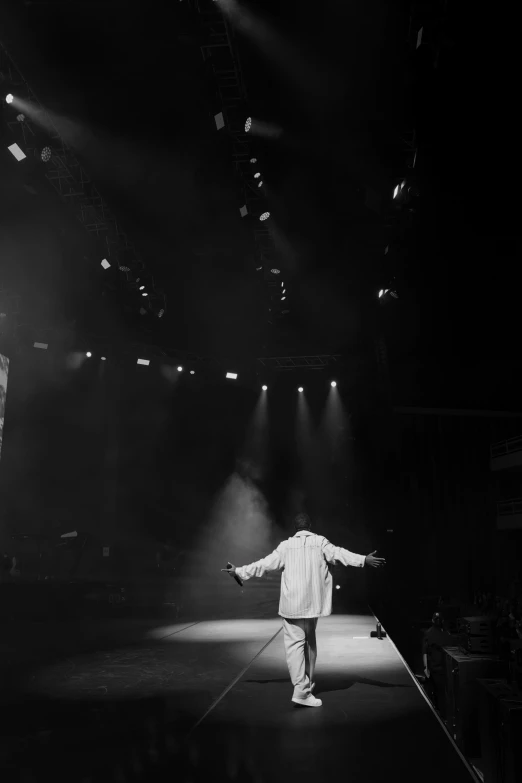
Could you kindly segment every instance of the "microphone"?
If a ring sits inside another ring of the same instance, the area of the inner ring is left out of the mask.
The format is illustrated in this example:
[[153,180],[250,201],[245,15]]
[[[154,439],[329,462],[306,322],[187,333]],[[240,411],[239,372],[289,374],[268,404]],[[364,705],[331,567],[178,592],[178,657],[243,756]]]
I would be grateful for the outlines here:
[[[234,572],[233,577],[238,584],[242,587],[243,585],[243,580],[236,574],[238,573],[235,573]],[[227,564],[227,569],[229,569],[233,566],[232,565],[229,561]]]

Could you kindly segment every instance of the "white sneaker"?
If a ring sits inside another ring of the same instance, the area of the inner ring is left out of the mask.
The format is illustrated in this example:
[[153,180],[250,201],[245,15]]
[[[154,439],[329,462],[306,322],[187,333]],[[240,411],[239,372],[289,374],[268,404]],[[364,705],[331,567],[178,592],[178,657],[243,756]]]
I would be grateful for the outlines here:
[[317,707],[322,706],[322,701],[314,696],[310,695],[305,699],[300,699],[292,698],[292,702],[300,706]]

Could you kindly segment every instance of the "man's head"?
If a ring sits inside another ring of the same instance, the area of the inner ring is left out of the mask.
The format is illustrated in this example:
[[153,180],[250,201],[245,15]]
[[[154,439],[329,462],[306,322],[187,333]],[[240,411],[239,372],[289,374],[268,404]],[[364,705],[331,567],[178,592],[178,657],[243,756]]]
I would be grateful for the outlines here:
[[307,514],[303,513],[299,513],[294,519],[294,523],[296,531],[305,530],[311,530],[311,523],[310,518]]

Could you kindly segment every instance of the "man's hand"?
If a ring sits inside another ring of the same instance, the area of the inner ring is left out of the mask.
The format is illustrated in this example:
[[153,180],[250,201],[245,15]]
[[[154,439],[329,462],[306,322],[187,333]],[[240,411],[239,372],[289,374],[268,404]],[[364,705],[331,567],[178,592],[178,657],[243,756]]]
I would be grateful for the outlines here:
[[371,554],[367,555],[365,559],[365,564],[377,568],[386,565],[386,562],[384,558],[375,557],[377,550],[374,550]]
[[230,567],[225,569],[221,569],[221,571],[226,571],[229,575],[233,577],[235,575],[236,571],[236,567],[231,564],[229,564]]

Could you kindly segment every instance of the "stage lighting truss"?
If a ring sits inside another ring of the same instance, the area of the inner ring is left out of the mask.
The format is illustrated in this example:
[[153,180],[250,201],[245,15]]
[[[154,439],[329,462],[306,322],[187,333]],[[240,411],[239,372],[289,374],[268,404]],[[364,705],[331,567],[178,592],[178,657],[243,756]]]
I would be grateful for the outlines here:
[[[43,120],[48,133],[44,134],[25,116],[17,110],[16,101],[2,113],[5,123],[14,136],[19,148],[27,157],[34,156],[45,165],[44,171],[45,177],[66,204],[74,209],[77,218],[89,233],[102,241],[105,246],[95,263],[99,264],[105,256],[113,269],[104,271],[105,275],[124,273],[130,283],[131,273],[136,274],[145,270],[145,266],[141,260],[135,246],[122,229],[96,187],[74,154],[61,137],[52,119],[15,65],[6,49],[0,41],[0,90],[5,90],[4,95],[9,93],[34,106]],[[148,292],[149,296],[141,298],[140,304],[156,315],[161,311],[166,312],[165,294],[155,285]],[[120,267],[118,261],[121,256],[125,258],[125,265]]]
[[278,255],[273,236],[266,225],[269,215],[264,197],[264,176],[254,179],[252,175],[258,172],[262,173],[262,167],[253,169],[258,163],[258,157],[252,148],[252,116],[247,116],[249,105],[236,38],[226,17],[216,3],[211,9],[200,3],[194,3],[199,16],[201,39],[200,49],[205,66],[211,65],[205,69],[211,81],[211,87],[220,104],[212,106],[212,113],[219,111],[223,114],[224,132],[229,133],[231,144],[231,160],[240,190],[238,197],[238,208],[243,219],[254,218],[251,222],[255,245],[253,270],[264,269],[266,280],[268,270],[278,265]]
[[322,355],[302,356],[271,357],[259,358],[256,360],[265,368],[270,368],[278,371],[300,369],[323,370],[337,363],[342,359],[342,355],[335,355],[326,354]]

